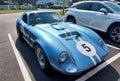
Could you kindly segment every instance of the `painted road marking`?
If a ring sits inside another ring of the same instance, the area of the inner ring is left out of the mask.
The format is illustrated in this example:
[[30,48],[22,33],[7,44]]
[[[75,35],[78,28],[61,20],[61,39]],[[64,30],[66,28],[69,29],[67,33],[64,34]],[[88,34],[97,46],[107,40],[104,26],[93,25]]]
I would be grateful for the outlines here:
[[74,81],[85,81],[94,75],[101,70],[107,66],[111,63],[118,59],[119,57],[120,59],[120,53],[117,54],[111,58],[101,64],[95,68],[84,75],[78,79]]
[[12,47],[15,55],[18,63],[23,76],[24,80],[25,81],[32,81],[30,76],[27,70],[21,57],[15,45],[11,35],[12,34],[8,33],[8,36]]
[[107,46],[115,49],[120,50],[120,48],[107,44],[106,43]]

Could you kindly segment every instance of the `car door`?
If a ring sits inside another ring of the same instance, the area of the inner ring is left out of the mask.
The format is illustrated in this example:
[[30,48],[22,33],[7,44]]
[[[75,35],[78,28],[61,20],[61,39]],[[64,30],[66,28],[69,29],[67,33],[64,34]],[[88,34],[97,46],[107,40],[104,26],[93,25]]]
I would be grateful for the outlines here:
[[79,16],[75,18],[77,18],[77,24],[83,25],[84,26],[88,26],[88,24],[91,20],[92,19],[94,18],[91,16],[91,11],[90,11],[92,4],[93,3],[85,2],[87,3],[82,3],[77,6],[78,11],[77,12],[77,16]]
[[20,29],[24,37],[27,38],[27,34],[26,30],[27,24],[27,15],[25,14],[23,14],[22,19],[21,23],[20,21],[21,24]]
[[21,30],[22,34],[23,32],[24,38],[31,47],[33,43],[34,42],[30,40],[32,40],[31,36],[32,38],[31,30],[32,32],[32,25],[27,24],[29,23],[28,20],[29,19],[27,15],[28,14],[24,14],[22,17],[22,21]]
[[107,9],[108,13],[112,13],[111,12],[107,7],[100,3],[93,3],[91,8],[92,14],[90,15],[94,18],[93,19],[92,18],[88,24],[89,24],[89,28],[90,26],[91,28],[99,30],[105,32],[107,28],[109,23],[111,22],[110,15],[109,14],[105,14],[102,12],[100,12],[100,9],[103,8]]

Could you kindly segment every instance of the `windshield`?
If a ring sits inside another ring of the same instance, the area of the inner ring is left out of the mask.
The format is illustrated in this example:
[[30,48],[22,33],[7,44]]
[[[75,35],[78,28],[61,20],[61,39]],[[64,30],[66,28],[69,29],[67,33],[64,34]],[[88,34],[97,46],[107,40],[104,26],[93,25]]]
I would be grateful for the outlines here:
[[42,12],[38,13],[32,13],[29,15],[29,19],[30,21],[29,20],[30,25],[43,24],[49,23],[62,22],[64,20],[55,12]]
[[109,2],[106,2],[105,4],[110,7],[114,10],[120,12],[120,8],[117,4]]

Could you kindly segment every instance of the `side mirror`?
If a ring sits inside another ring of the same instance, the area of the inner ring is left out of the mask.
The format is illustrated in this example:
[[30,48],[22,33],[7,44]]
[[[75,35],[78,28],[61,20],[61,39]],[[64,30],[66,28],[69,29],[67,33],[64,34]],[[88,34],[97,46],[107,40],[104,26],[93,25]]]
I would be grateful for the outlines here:
[[102,8],[101,7],[100,12],[103,12],[105,14],[109,13],[108,12],[106,8]]

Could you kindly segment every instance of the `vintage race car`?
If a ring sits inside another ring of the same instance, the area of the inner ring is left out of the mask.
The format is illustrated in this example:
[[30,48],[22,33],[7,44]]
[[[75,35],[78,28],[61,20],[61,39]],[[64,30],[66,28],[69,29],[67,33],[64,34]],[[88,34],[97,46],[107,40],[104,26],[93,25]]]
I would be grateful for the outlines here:
[[72,74],[81,73],[81,72],[90,68],[96,65],[102,61],[107,56],[109,51],[108,50],[104,42],[96,33],[89,29],[81,26],[75,25],[71,23],[64,22],[63,20],[56,12],[52,11],[28,11],[30,12],[26,12],[17,20],[16,25],[17,32],[18,36],[19,39],[24,38],[27,43],[33,48],[35,49],[35,53],[37,57],[37,59],[41,69],[43,70],[47,70],[50,68],[49,66],[63,73],[68,75]]

